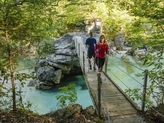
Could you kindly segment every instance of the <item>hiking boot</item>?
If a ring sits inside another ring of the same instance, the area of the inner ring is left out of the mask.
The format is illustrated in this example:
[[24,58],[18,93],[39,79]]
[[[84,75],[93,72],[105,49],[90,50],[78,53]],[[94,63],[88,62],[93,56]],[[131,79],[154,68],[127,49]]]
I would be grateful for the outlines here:
[[101,76],[101,72],[97,72],[97,76]]
[[90,64],[90,70],[92,70],[92,66]]
[[102,68],[98,68],[100,69],[97,71],[102,72]]
[[102,79],[100,77],[100,83],[102,83]]

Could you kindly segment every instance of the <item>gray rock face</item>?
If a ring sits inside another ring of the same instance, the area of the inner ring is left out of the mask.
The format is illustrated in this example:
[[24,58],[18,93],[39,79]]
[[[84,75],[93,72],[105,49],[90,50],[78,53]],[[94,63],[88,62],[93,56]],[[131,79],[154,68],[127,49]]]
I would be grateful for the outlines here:
[[50,113],[46,114],[47,115],[52,117],[56,119],[58,123],[93,123],[104,122],[100,120],[96,114],[96,110],[92,107],[94,106],[91,106],[85,109],[82,109],[82,106],[78,104],[69,104],[68,106],[62,109],[58,109],[57,111],[54,111]]
[[[76,113],[80,113],[82,110],[82,106],[78,104],[69,104],[66,108],[57,110],[55,113],[57,113],[55,115],[57,115],[65,119],[75,114]],[[51,114],[54,115],[53,113]]]
[[118,33],[115,38],[115,43],[117,51],[118,50],[122,50],[123,49],[123,45],[125,41],[125,40],[124,36],[120,33]]
[[38,68],[37,72],[38,78],[39,80],[43,82],[56,83],[60,83],[59,78],[60,80],[59,76],[60,77],[62,72],[59,68],[59,70],[55,70],[53,67],[49,66],[46,66]]
[[[44,58],[39,59],[36,64],[35,67],[36,75],[37,79],[41,82],[42,82],[49,84],[47,85],[60,83],[61,77],[65,77],[63,76],[69,74],[74,74],[81,73],[80,65],[78,59],[76,52],[75,45],[73,38],[73,34],[67,34],[58,39],[53,39],[53,45],[51,48],[51,52]],[[42,84],[43,86],[43,83]]]
[[90,106],[86,108],[85,111],[87,114],[94,115],[96,114],[96,111],[93,106]]

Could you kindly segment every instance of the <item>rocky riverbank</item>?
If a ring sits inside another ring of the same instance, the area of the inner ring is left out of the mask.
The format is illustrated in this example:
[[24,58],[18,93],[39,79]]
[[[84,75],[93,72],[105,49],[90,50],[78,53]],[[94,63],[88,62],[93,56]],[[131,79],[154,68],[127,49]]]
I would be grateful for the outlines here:
[[85,109],[82,109],[82,106],[78,104],[71,104],[66,107],[67,108],[60,109],[56,111],[43,115],[39,115],[34,113],[30,111],[20,111],[12,112],[14,111],[6,112],[1,112],[0,110],[0,123],[95,123],[100,122],[98,123],[103,123],[103,120],[99,119],[93,106],[90,106]]

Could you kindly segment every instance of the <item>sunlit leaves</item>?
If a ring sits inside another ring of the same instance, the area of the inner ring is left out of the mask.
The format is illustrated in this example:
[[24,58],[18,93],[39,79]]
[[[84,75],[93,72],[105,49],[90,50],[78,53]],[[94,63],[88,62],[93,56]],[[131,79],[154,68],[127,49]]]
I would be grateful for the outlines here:
[[[14,0],[2,0],[0,3],[1,7],[0,8],[0,54],[1,58],[0,65],[0,70],[5,69],[6,70],[9,66],[8,57],[6,57],[7,54],[6,31],[9,35],[9,43],[12,57],[13,61],[18,57],[22,50],[29,50],[25,48],[31,45],[35,45],[41,42],[54,37],[58,37],[65,33],[75,31],[80,27],[76,26],[80,23],[83,26],[85,19],[95,19],[100,18],[103,24],[103,33],[114,38],[119,31],[123,31],[125,38],[132,43],[134,47],[139,47],[146,43],[150,48],[157,49],[162,51],[162,47],[164,44],[164,18],[164,4],[163,0],[98,0]],[[151,75],[151,80],[153,84],[150,88],[150,92],[153,89],[154,83],[159,81],[163,75],[163,65],[161,61],[163,56],[157,55],[155,56],[148,56],[144,63],[150,66],[154,64],[154,69],[150,71]],[[38,53],[45,56],[48,51],[51,44],[45,42],[43,47],[38,47]],[[23,81],[24,75],[20,76],[15,76],[18,80]],[[137,93],[137,90],[134,90],[134,93]],[[64,104],[64,97],[62,102]],[[136,94],[135,97],[139,98]],[[8,77],[8,74],[5,75]]]
[[162,87],[163,89],[164,81],[164,66],[163,68],[164,64],[164,54],[163,49],[159,51],[154,52],[156,53],[154,54],[148,54],[146,58],[145,57],[144,65],[147,66],[151,67],[151,69],[149,71],[150,85],[148,89],[148,90],[155,100],[156,102],[156,104],[160,104],[164,103],[163,101],[164,95],[164,94],[161,89]]
[[62,108],[68,105],[68,104],[72,104],[76,102],[77,100],[77,94],[75,89],[75,85],[73,84],[72,84],[59,88],[61,94],[57,96],[56,97],[56,98],[59,102],[60,107],[62,107]]

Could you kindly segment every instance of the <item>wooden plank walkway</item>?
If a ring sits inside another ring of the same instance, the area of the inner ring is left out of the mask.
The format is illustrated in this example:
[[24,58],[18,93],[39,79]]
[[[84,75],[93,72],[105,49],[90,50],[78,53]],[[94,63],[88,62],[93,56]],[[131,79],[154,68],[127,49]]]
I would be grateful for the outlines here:
[[[105,122],[114,123],[146,123],[142,117],[138,115],[138,113],[136,109],[134,107],[126,98],[117,88],[105,75],[104,73],[101,73],[102,80],[101,89],[101,114],[107,121]],[[87,71],[84,76],[90,93],[95,106],[96,107],[98,107],[98,90],[97,73],[92,71]]]
[[[105,75],[102,71],[101,76],[102,83],[100,84],[101,88],[101,116],[105,119],[105,123],[146,123],[143,118],[139,115],[136,109],[128,99],[127,101],[127,99],[109,78],[105,76]],[[88,65],[89,67],[88,62],[86,57],[87,55],[86,51],[87,51],[85,47],[84,42],[81,37],[75,37],[75,44],[81,67],[84,74],[84,77],[89,91],[93,101],[95,108],[98,109],[98,81],[97,72],[92,70],[89,70]]]

